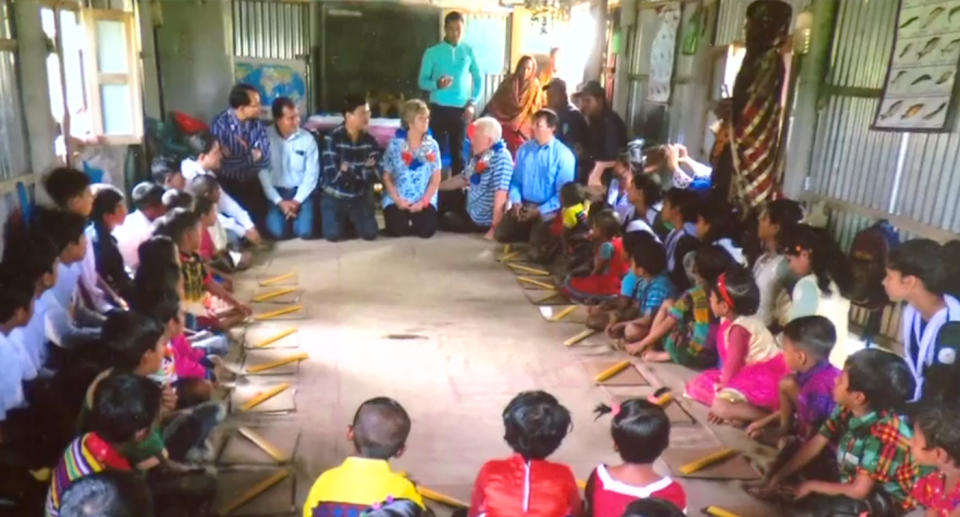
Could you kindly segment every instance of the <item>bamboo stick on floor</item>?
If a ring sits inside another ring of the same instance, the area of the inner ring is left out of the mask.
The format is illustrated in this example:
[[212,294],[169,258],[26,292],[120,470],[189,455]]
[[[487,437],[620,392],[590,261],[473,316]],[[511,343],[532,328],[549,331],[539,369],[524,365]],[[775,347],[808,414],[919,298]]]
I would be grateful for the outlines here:
[[714,517],[740,517],[739,515],[719,507],[711,505],[703,509],[701,513]]
[[299,289],[296,287],[290,287],[288,288],[284,288],[257,295],[252,298],[252,302],[261,302],[277,298],[284,295],[294,293]]
[[245,492],[219,509],[218,515],[224,516],[229,514],[251,501],[284,479],[288,477],[290,473],[288,469],[280,469],[250,488]]
[[271,285],[285,281],[296,277],[296,272],[290,272],[265,279],[260,281],[259,284],[261,286],[266,286]]
[[419,493],[425,498],[449,506],[457,508],[468,508],[469,504],[463,501],[430,489],[420,485],[415,486]]
[[246,427],[240,427],[236,429],[239,434],[251,442],[270,456],[278,463],[286,463],[290,458],[260,434]]
[[297,312],[303,309],[303,305],[298,304],[289,307],[255,315],[254,314],[253,319],[259,321],[271,319],[281,316]]
[[246,370],[249,373],[258,373],[291,363],[307,359],[310,356],[305,352],[299,353],[272,361],[247,367]]
[[518,281],[526,283],[544,289],[553,290],[557,289],[555,285],[550,284],[524,276],[517,276]]
[[290,384],[285,382],[278,385],[272,388],[267,391],[255,396],[242,405],[241,410],[243,412],[248,411],[279,394],[280,393],[290,388]]
[[572,306],[566,307],[550,318],[550,321],[557,322],[561,321],[574,312],[578,307],[574,305]]
[[633,365],[629,360],[623,360],[602,371],[595,376],[595,382],[601,383],[613,377]]
[[508,263],[507,262],[507,266],[517,272],[523,272],[531,275],[538,276],[550,276],[550,272],[542,269],[530,267],[518,264]]
[[274,335],[270,337],[264,339],[252,345],[253,348],[262,348],[268,346],[289,336],[299,331],[297,328],[290,328]]
[[563,342],[565,346],[569,347],[581,342],[586,339],[596,334],[598,331],[591,329],[587,329],[570,338]]
[[733,455],[737,454],[737,450],[730,448],[725,448],[684,465],[679,468],[679,472],[685,475],[689,475],[718,462],[725,460]]

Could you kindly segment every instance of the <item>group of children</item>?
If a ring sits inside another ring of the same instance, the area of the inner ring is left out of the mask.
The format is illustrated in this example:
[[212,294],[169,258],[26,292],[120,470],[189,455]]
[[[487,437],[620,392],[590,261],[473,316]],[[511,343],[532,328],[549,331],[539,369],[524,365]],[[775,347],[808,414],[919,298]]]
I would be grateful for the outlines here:
[[[69,498],[74,482],[105,471],[137,472],[129,477],[95,482],[142,486],[160,515],[207,515],[215,493],[215,478],[198,465],[213,457],[208,435],[225,418],[225,407],[214,395],[218,383],[233,376],[221,359],[230,345],[224,331],[249,315],[251,309],[234,298],[229,274],[237,265],[228,250],[219,219],[225,218],[219,186],[213,175],[197,173],[187,182],[177,164],[161,159],[154,161],[155,182],[139,183],[132,191],[137,211],[128,216],[124,194],[110,185],[91,185],[87,174],[70,168],[55,168],[42,182],[55,207],[25,207],[6,221],[0,276],[0,473],[0,499],[12,503],[24,514],[83,515],[84,497]],[[216,141],[204,143],[201,134],[199,159],[216,152]],[[73,499],[79,506],[63,509]]]
[[[784,495],[781,486],[796,480],[789,497],[806,501],[816,515],[898,515],[921,504],[933,515],[960,515],[960,475],[951,453],[959,421],[960,385],[957,357],[960,347],[960,304],[954,296],[960,276],[957,241],[942,245],[928,239],[913,239],[893,248],[885,258],[886,276],[881,282],[890,302],[903,303],[903,357],[865,346],[848,335],[852,274],[846,257],[825,230],[802,224],[802,207],[790,200],[776,200],[763,207],[750,231],[740,228],[734,213],[689,190],[674,188],[662,194],[653,176],[624,159],[618,162],[614,181],[624,192],[590,204],[575,186],[564,186],[563,292],[574,301],[589,305],[587,327],[604,332],[621,348],[647,362],[675,362],[702,372],[687,384],[685,396],[709,407],[709,421],[744,426],[750,436],[777,445],[780,452],[764,484],[749,491],[763,498]],[[590,242],[592,253],[584,251],[582,242]]]

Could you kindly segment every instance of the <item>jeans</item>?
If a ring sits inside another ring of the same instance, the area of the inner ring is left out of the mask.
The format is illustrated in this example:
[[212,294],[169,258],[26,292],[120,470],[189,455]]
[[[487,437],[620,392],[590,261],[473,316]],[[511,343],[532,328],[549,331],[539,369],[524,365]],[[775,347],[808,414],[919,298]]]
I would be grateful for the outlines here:
[[339,198],[323,192],[320,201],[322,232],[324,239],[331,242],[335,242],[345,237],[345,223],[349,222],[353,227],[359,237],[369,241],[375,239],[379,230],[374,211],[374,207],[367,196],[350,199]]
[[436,232],[438,224],[438,217],[436,209],[432,205],[428,206],[419,212],[415,213],[399,209],[396,205],[390,205],[384,209],[384,215],[386,227],[386,231],[390,236],[397,237],[401,237],[414,235],[424,238],[432,237]]
[[464,108],[453,107],[430,104],[429,108],[431,113],[430,126],[434,138],[440,146],[442,152],[447,152],[451,158],[451,168],[454,175],[463,171],[464,167],[463,146],[466,129],[466,123],[463,118],[464,114]]
[[[314,201],[311,195],[301,205],[298,214],[292,221],[288,219],[278,205],[271,205],[268,210],[266,218],[266,226],[271,237],[278,240],[290,239],[294,234],[301,239],[308,239],[313,236],[314,216]],[[296,189],[276,187],[277,191],[283,200],[291,200],[296,193]]]

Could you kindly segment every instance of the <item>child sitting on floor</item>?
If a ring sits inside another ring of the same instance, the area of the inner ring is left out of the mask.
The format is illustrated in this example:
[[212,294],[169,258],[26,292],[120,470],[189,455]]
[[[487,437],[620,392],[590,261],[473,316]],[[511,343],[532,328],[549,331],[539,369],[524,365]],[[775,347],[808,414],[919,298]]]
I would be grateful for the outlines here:
[[[251,251],[234,250],[231,245],[226,228],[230,222],[226,216],[218,212],[214,224],[207,228],[212,249],[212,256],[203,258],[219,269],[229,272],[249,267],[252,260],[252,255]],[[194,177],[189,184],[189,190],[196,199],[205,198],[211,200],[220,209],[220,201],[223,194],[220,186],[215,177],[204,174]]]
[[504,439],[516,453],[505,459],[488,461],[481,469],[474,485],[468,517],[511,517],[521,515],[533,517],[566,516],[579,515],[581,507],[580,493],[571,469],[567,465],[550,462],[546,460],[560,445],[570,428],[571,421],[569,411],[551,395],[542,391],[529,391],[518,394],[505,408],[502,416],[505,428]]
[[196,198],[194,206],[194,212],[199,217],[201,226],[201,244],[198,250],[198,254],[202,262],[214,276],[216,280],[228,290],[233,291],[234,282],[230,274],[213,262],[218,254],[211,235],[217,223],[216,205],[210,198]]
[[45,515],[52,517],[59,517],[62,497],[72,484],[84,477],[106,470],[128,471],[132,469],[130,462],[122,452],[125,448],[144,440],[150,433],[159,410],[161,397],[159,388],[146,379],[131,375],[120,375],[105,380],[96,390],[89,428],[69,444],[53,473],[45,505]]
[[748,264],[739,239],[739,230],[732,213],[712,202],[707,201],[696,204],[696,220],[697,236],[701,243],[715,245],[724,248],[736,263],[744,267]]
[[803,502],[816,517],[838,515],[866,515],[880,517],[902,515],[915,507],[915,501],[909,496],[919,471],[909,455],[913,430],[902,412],[907,398],[913,393],[914,383],[909,367],[900,357],[878,349],[867,349],[855,353],[848,358],[834,389],[835,410],[816,435],[805,443],[781,469],[769,473],[767,487],[768,491],[774,491],[834,443],[837,447],[836,455],[839,472],[823,472],[814,479],[807,479],[793,490],[796,500],[815,495]]
[[642,171],[638,170],[634,174],[632,181],[627,186],[628,197],[634,209],[631,218],[624,222],[623,229],[624,234],[639,232],[645,232],[653,235],[658,242],[661,238],[661,234],[657,232],[657,220],[660,214],[658,207],[662,196],[662,189],[655,179]]
[[95,190],[95,194],[91,216],[93,232],[87,231],[88,239],[92,239],[96,265],[96,270],[102,281],[116,297],[128,302],[132,292],[132,280],[126,268],[115,238],[112,234],[113,230],[123,224],[127,215],[127,209],[122,192],[113,186],[105,185],[99,185]]
[[919,478],[912,491],[912,496],[920,506],[926,508],[926,517],[955,517],[960,509],[960,410],[940,407],[927,410],[916,419],[911,452],[914,459],[920,466],[936,468],[936,471]]
[[844,295],[849,285],[850,275],[845,256],[825,231],[805,225],[797,225],[789,234],[784,236],[784,250],[791,269],[798,279],[793,288],[787,322],[808,315],[819,315],[829,318],[836,331],[837,340],[830,357],[830,362],[838,367],[843,365],[847,356],[861,347],[848,339],[848,326],[850,302]]
[[667,253],[667,271],[672,283],[678,291],[685,291],[691,287],[691,281],[688,277],[684,263],[684,258],[695,251],[699,244],[697,237],[696,214],[696,205],[700,201],[697,195],[689,190],[673,188],[667,191],[664,197],[661,213],[662,221],[671,230],[664,241]]
[[756,439],[762,434],[762,429],[776,421],[780,424],[777,436],[782,450],[785,442],[805,441],[813,436],[833,411],[834,407],[832,392],[837,378],[841,372],[829,362],[828,358],[836,340],[836,332],[830,320],[821,316],[804,316],[788,323],[783,332],[783,351],[785,362],[792,373],[782,378],[779,387],[781,404],[778,412],[757,421],[747,427],[747,434]]
[[656,498],[666,500],[681,508],[687,508],[686,494],[682,486],[668,477],[662,477],[653,469],[653,464],[669,445],[670,421],[662,407],[642,399],[630,399],[612,406],[599,405],[595,411],[598,417],[612,412],[611,432],[616,450],[624,463],[616,466],[599,465],[589,476],[585,490],[585,517],[620,517],[631,502],[637,499]]
[[780,403],[778,389],[780,379],[789,371],[773,336],[755,315],[759,304],[759,292],[753,277],[747,270],[736,266],[719,276],[709,295],[711,311],[720,319],[717,335],[717,348],[722,368],[705,371],[688,383],[686,388],[688,396],[710,407],[708,419],[711,423],[744,423],[756,420],[778,409]]
[[[904,355],[915,375],[916,391],[912,399],[934,404],[944,403],[955,404],[960,398],[960,377],[957,373],[959,343],[954,333],[946,334],[947,329],[955,328],[960,319],[960,301],[943,291],[949,282],[943,275],[944,261],[942,247],[936,242],[926,239],[915,239],[903,243],[889,253],[886,268],[886,276],[883,282],[886,292],[892,302],[908,302],[902,313],[902,338],[905,351]],[[950,267],[957,267],[955,263],[949,263]]]
[[788,262],[781,253],[783,238],[799,223],[803,216],[802,208],[796,201],[781,199],[769,203],[761,212],[757,224],[756,237],[761,248],[759,255],[753,263],[752,270],[760,292],[760,307],[757,314],[769,328],[779,327],[786,323],[786,315],[779,309],[782,305],[778,302],[788,296],[788,290],[795,280],[790,271]]
[[[631,266],[620,282],[620,294],[614,298],[588,308],[588,317],[586,323],[588,328],[600,331],[604,330],[613,322],[623,321],[637,317],[637,303],[634,296],[637,282],[637,278]],[[622,236],[624,251],[629,259],[629,249],[636,245],[636,241],[650,241],[655,242],[655,237],[645,232],[637,232]]]
[[[717,246],[703,245],[695,253],[694,270],[695,286],[689,289],[674,303],[664,303],[655,317],[649,334],[641,340],[626,346],[627,353],[640,356],[644,361],[657,362],[671,361],[698,370],[715,367],[717,362],[716,339],[716,317],[711,313],[708,293],[708,289],[716,283],[718,277],[734,263],[724,249]],[[654,349],[662,338],[663,350]]]
[[630,342],[640,341],[648,334],[654,318],[662,305],[675,297],[675,290],[666,273],[666,254],[663,245],[650,238],[642,238],[632,242],[632,246],[627,251],[632,261],[632,268],[636,281],[632,288],[628,282],[629,275],[625,276],[620,289],[630,291],[637,304],[638,310],[638,317],[630,320],[613,322],[606,327],[606,333],[610,338]]
[[620,227],[619,221],[613,211],[602,211],[593,218],[593,228],[591,235],[595,249],[592,270],[588,276],[573,276],[568,278],[563,288],[564,294],[574,301],[586,303],[596,300],[609,300],[618,294],[622,278],[629,268],[629,262],[624,251],[622,239],[619,235]]
[[[252,311],[248,306],[237,301],[230,292],[214,280],[205,267],[197,254],[201,242],[200,220],[193,212],[180,208],[176,208],[164,216],[157,228],[156,234],[169,236],[177,245],[183,282],[183,301],[186,310],[195,316],[203,325],[218,329],[230,328],[243,320]],[[208,294],[223,300],[233,308],[225,312],[208,311],[205,304]]]
[[357,516],[372,505],[380,503],[388,499],[408,499],[423,507],[422,499],[413,483],[402,474],[393,472],[388,462],[392,458],[399,458],[404,452],[411,425],[410,418],[402,406],[394,400],[386,397],[377,397],[366,401],[358,408],[353,420],[347,431],[347,439],[354,444],[354,454],[346,458],[342,464],[323,473],[313,484],[303,505],[303,517],[330,516]]
[[186,180],[184,176],[181,172],[179,164],[174,159],[164,156],[157,156],[151,162],[151,176],[154,182],[162,186],[166,189],[171,189],[179,191],[185,190],[186,186]]

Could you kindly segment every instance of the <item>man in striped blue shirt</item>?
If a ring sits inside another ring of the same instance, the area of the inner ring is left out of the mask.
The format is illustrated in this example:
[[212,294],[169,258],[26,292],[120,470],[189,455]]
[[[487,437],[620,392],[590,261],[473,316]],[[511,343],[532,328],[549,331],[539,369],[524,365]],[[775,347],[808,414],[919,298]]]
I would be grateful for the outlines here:
[[375,239],[379,230],[375,215],[373,202],[370,196],[372,186],[381,179],[381,151],[376,141],[367,131],[370,118],[370,108],[363,95],[348,95],[344,100],[343,109],[344,123],[325,136],[322,157],[322,193],[320,201],[323,235],[326,240],[336,242],[344,237],[347,222],[352,226],[360,238],[367,240]]
[[234,86],[229,93],[229,107],[211,121],[210,132],[220,141],[222,154],[221,169],[216,176],[223,190],[239,202],[241,206],[253,215],[254,221],[261,227],[268,207],[258,176],[261,169],[268,168],[270,164],[270,144],[265,125],[259,119],[261,105],[259,92],[252,86],[240,83]]
[[290,239],[290,221],[296,235],[302,239],[312,238],[314,231],[314,200],[313,193],[317,185],[319,176],[319,161],[318,150],[314,136],[300,127],[300,117],[297,106],[288,97],[279,97],[271,104],[275,124],[267,130],[274,155],[269,167],[261,170],[259,176],[265,195],[271,203],[266,219],[266,225],[273,239]]
[[474,122],[468,131],[473,155],[462,174],[452,177],[441,185],[440,202],[441,228],[446,231],[470,233],[485,232],[485,238],[492,240],[497,227],[504,215],[513,171],[513,160],[502,138],[502,129],[498,121],[491,117],[482,117]]

